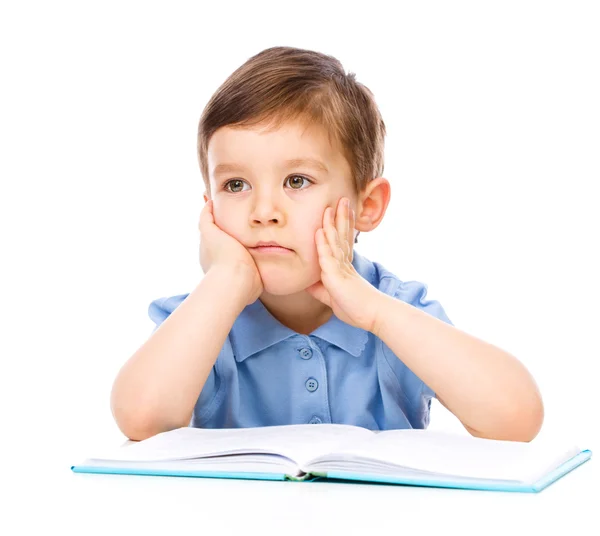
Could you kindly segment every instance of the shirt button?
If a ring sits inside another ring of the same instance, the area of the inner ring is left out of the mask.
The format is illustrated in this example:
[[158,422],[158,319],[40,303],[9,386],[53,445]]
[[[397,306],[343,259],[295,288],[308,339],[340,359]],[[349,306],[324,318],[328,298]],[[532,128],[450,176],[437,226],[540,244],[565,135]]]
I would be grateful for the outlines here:
[[312,392],[316,391],[318,387],[318,383],[316,379],[312,378],[310,378],[305,382],[305,386],[308,391]]
[[302,348],[300,351],[300,356],[304,359],[306,360],[311,358],[312,356],[312,350],[309,348]]
[[323,421],[319,418],[315,416],[313,416],[311,420],[307,423],[312,424],[321,424],[322,422]]

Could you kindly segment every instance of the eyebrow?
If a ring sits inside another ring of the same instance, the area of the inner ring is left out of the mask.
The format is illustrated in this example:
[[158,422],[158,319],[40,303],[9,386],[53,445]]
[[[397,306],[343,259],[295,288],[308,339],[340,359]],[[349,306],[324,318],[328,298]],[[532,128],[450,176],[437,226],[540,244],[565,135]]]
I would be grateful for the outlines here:
[[[325,173],[329,172],[328,168],[319,160],[311,158],[295,158],[284,161],[283,164],[286,169],[303,166],[312,168]],[[216,176],[223,173],[241,171],[247,170],[244,165],[233,163],[223,163],[216,166],[213,171],[213,175]]]

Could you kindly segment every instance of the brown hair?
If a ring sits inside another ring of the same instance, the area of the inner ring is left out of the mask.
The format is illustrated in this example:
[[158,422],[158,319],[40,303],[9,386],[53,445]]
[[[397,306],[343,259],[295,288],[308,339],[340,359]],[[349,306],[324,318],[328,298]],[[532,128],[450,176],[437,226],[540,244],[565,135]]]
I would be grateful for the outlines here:
[[363,191],[369,181],[383,174],[385,125],[371,91],[355,79],[355,73],[345,74],[343,66],[336,58],[314,51],[289,47],[273,47],[262,51],[249,59],[229,76],[209,100],[201,116],[198,129],[198,159],[206,188],[210,195],[209,173],[207,159],[208,144],[215,131],[221,127],[252,127],[264,122],[274,129],[291,120],[299,120],[305,124],[318,124],[328,132],[330,144],[333,138],[340,148],[352,171],[352,177],[356,193]]

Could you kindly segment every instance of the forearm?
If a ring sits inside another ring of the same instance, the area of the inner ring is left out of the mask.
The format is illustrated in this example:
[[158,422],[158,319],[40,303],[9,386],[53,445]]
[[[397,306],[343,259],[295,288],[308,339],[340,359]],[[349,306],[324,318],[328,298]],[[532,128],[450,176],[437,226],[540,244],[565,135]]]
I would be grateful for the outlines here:
[[209,271],[197,286],[123,366],[115,380],[111,395],[111,408],[117,424],[126,436],[132,439],[141,440],[160,432],[188,425],[196,402],[230,330],[235,320],[246,304],[243,293],[243,278],[234,269],[215,272]]
[[472,434],[481,437],[522,441],[528,441],[537,435],[543,421],[543,404],[535,382],[525,367],[513,356],[497,347],[474,337],[404,302],[382,294],[381,315],[374,332],[423,382],[427,384]]

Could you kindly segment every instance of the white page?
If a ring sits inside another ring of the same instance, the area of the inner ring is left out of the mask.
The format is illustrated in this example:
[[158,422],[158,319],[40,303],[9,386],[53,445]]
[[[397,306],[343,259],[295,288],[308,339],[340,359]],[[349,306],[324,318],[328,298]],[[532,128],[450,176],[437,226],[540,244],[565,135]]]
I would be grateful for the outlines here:
[[124,446],[111,452],[100,454],[89,459],[97,460],[146,461],[162,461],[211,456],[221,454],[244,453],[266,453],[270,452],[285,456],[293,460],[299,465],[303,465],[305,461],[319,455],[339,448],[343,445],[352,444],[362,438],[374,435],[370,430],[354,426],[337,424],[329,424],[309,425],[304,424],[264,427],[219,429],[206,429],[186,427],[159,434],[146,440]]
[[92,467],[109,467],[113,469],[132,469],[140,471],[146,470],[151,471],[217,472],[232,473],[238,472],[247,473],[264,473],[297,475],[298,471],[297,465],[285,457],[269,454],[243,454],[245,455],[222,456],[210,458],[199,458],[180,460],[158,461],[126,461],[91,459],[86,461],[85,466]]
[[356,457],[373,458],[393,464],[431,472],[479,478],[520,480],[525,481],[534,476],[539,475],[577,454],[581,449],[567,444],[552,444],[534,441],[530,443],[494,440],[423,430],[389,430],[375,435],[370,439],[359,444],[338,450],[333,456],[318,457],[338,460],[344,457]]

